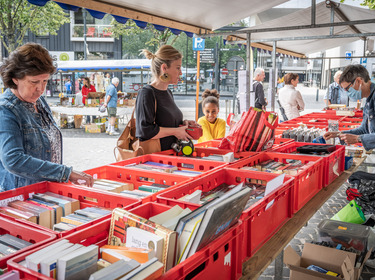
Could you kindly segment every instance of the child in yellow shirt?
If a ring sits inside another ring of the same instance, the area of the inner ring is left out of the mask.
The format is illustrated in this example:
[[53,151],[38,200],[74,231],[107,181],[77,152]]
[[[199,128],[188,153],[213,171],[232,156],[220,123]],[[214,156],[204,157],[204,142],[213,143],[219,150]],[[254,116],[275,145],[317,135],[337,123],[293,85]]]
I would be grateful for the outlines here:
[[204,116],[198,119],[198,124],[200,124],[203,131],[203,135],[198,139],[198,143],[215,139],[221,138],[225,136],[226,123],[223,119],[217,118],[219,111],[219,93],[214,89],[212,90],[206,89],[202,95],[203,100],[202,105]]

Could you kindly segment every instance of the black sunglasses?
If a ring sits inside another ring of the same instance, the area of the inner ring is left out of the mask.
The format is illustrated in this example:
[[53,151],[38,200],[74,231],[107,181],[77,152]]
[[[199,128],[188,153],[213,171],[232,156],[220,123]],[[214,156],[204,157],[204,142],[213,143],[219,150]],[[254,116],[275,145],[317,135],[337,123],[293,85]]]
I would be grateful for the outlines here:
[[351,86],[355,83],[356,79],[356,78],[352,81],[354,82],[349,83],[349,85],[343,89],[346,91],[348,91]]

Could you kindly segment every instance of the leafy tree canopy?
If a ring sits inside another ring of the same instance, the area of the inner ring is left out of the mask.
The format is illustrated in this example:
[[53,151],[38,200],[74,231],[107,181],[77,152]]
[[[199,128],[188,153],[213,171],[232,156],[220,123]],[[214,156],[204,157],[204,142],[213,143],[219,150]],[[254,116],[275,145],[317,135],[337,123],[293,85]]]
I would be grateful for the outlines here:
[[69,14],[65,13],[56,3],[49,1],[45,6],[41,7],[29,4],[26,0],[0,0],[0,33],[1,41],[9,53],[22,44],[25,36],[29,30],[37,35],[43,35],[48,34],[56,35],[61,25],[70,21]]

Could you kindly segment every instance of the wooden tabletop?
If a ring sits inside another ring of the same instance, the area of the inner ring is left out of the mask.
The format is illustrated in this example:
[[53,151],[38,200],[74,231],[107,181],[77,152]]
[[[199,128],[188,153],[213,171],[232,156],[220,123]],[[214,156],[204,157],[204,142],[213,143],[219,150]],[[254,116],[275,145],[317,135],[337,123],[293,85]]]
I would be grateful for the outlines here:
[[279,229],[272,238],[259,249],[258,252],[245,262],[243,263],[242,270],[243,275],[241,279],[257,279],[270,264],[289,243],[300,230],[309,220],[334,193],[339,187],[343,185],[352,173],[356,171],[359,166],[365,159],[365,157],[361,158],[355,158],[353,165],[350,169],[345,171],[329,185],[323,189],[318,193],[283,226]]

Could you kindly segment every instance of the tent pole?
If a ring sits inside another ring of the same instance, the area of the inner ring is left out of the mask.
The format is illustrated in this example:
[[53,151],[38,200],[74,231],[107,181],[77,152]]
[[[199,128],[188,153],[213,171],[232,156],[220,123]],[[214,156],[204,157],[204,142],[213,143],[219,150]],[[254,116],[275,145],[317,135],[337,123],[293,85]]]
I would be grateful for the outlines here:
[[[250,84],[253,82],[250,80],[252,75],[251,75],[253,67],[251,59],[251,33],[247,33],[246,55],[246,95],[248,95],[250,99],[250,90],[251,92]],[[251,104],[252,104],[251,100],[250,103]]]
[[312,0],[311,3],[311,25],[314,26],[315,26],[316,22],[316,0]]
[[269,86],[271,89],[271,111],[275,111],[275,84],[276,84],[275,82],[277,78],[276,65],[276,46],[277,42],[275,41],[273,41],[272,60],[272,64],[273,74],[272,72],[273,77],[271,77],[271,72],[270,75],[269,82],[270,80]]

